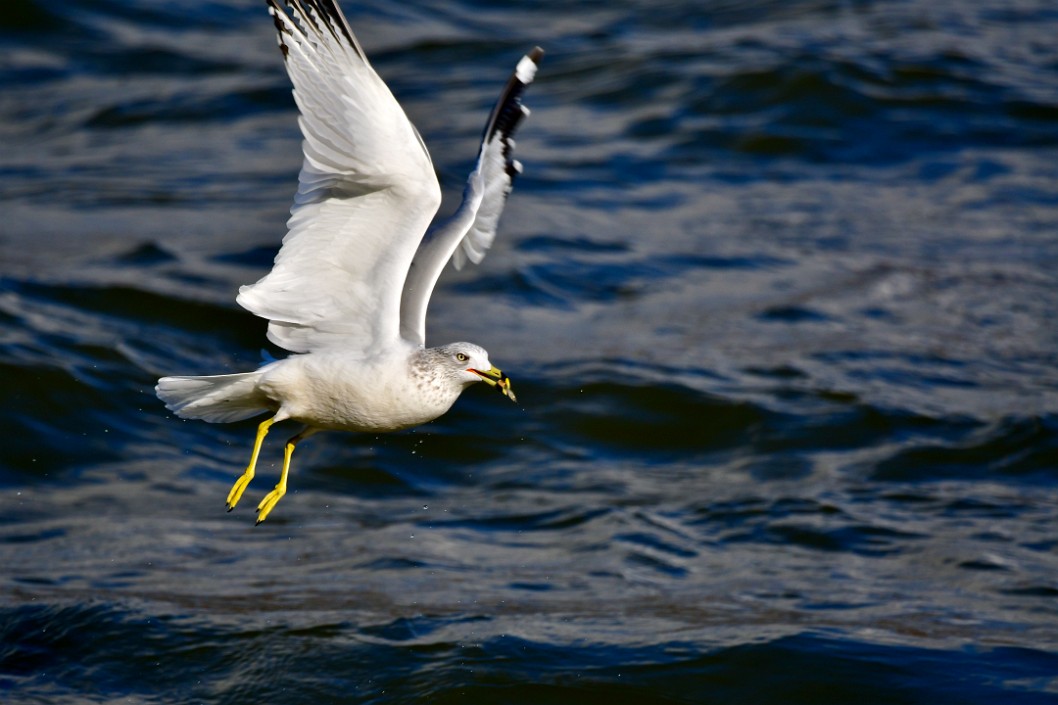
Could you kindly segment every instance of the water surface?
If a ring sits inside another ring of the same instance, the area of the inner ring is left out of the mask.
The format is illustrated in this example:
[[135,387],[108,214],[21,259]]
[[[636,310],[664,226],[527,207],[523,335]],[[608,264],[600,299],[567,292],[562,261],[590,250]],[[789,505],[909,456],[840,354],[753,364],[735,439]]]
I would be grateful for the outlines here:
[[235,290],[266,272],[282,235],[301,157],[293,101],[263,2],[23,2],[0,17],[0,198],[0,423],[5,431],[0,469],[0,691],[5,702],[939,703],[1058,703],[1058,85],[1058,13],[1046,2],[611,2],[342,4],[369,54],[427,141],[449,200],[458,198],[486,113],[513,64],[534,43],[548,50],[517,146],[526,170],[509,202],[495,248],[480,267],[445,274],[430,309],[429,341],[474,340],[515,380],[520,406],[475,388],[444,419],[396,436],[321,435],[299,447],[289,496],[255,529],[251,508],[277,476],[282,432],[271,437],[243,507],[226,515],[223,498],[248,458],[255,423],[217,426],[173,419],[151,393],[156,376],[248,370],[261,361],[265,324],[235,306]]

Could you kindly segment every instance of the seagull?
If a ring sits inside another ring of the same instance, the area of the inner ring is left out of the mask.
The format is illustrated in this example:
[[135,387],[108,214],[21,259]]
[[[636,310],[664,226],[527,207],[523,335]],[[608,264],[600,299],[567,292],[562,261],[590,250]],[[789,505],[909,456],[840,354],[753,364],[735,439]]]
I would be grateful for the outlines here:
[[522,166],[513,156],[515,130],[529,112],[520,99],[535,75],[544,51],[537,46],[519,61],[487,120],[476,165],[467,181],[460,206],[449,219],[433,220],[442,199],[439,184],[423,139],[369,61],[337,4],[328,0],[267,0],[300,114],[304,158],[287,232],[270,272],[254,284],[241,287],[236,300],[244,308],[268,321],[267,338],[291,354],[249,372],[207,376],[169,376],[159,379],[155,391],[170,411],[182,418],[224,423],[269,414],[258,426],[249,463],[227,496],[226,509],[234,509],[253,477],[263,441],[273,425],[288,419],[304,427],[286,442],[279,481],[257,506],[257,524],[262,523],[286,492],[292,453],[299,442],[320,431],[391,432],[421,425],[445,414],[464,390],[481,381],[516,402],[509,377],[491,363],[486,349],[466,341],[426,348],[425,319],[430,296],[445,264],[480,263],[493,241],[502,209]]

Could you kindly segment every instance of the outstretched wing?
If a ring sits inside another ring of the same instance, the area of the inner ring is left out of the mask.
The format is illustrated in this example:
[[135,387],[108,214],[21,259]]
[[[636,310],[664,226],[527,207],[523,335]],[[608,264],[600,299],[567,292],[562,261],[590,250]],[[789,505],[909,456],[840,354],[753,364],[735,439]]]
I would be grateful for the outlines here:
[[420,137],[385,84],[374,71],[337,5],[331,0],[286,0],[287,11],[275,0],[268,0],[300,113],[304,158],[287,234],[270,273],[256,283],[239,289],[238,304],[269,321],[268,336],[272,342],[295,353],[338,344],[362,351],[398,338],[401,289],[418,244],[440,204],[440,191],[428,153]]
[[425,345],[425,317],[430,297],[439,275],[449,260],[453,259],[456,267],[461,268],[466,259],[479,264],[495,238],[497,223],[516,176],[521,172],[521,165],[513,156],[514,144],[513,136],[519,124],[529,111],[520,100],[527,86],[533,81],[543,50],[537,47],[521,59],[494,108],[486,125],[476,167],[468,179],[461,205],[451,218],[432,226],[416,253],[405,282],[400,314],[401,334],[405,339],[420,346]]

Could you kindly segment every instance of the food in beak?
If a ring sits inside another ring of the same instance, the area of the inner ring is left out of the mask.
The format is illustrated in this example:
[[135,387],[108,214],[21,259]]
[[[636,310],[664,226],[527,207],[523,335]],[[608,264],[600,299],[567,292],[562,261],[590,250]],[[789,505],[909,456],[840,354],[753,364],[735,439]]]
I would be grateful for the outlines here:
[[517,398],[513,391],[509,377],[506,375],[501,373],[500,377],[497,381],[496,385],[504,395],[510,398],[512,402],[517,403]]
[[483,371],[471,368],[469,371],[473,372],[479,376],[488,384],[496,388],[505,396],[517,403],[517,398],[513,391],[509,377],[496,367],[492,367],[489,371]]

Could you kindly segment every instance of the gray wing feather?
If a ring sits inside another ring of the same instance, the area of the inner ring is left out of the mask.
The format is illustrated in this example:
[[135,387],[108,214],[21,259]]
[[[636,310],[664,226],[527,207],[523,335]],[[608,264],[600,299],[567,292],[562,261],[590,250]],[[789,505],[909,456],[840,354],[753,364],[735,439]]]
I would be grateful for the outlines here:
[[425,317],[430,297],[439,275],[450,259],[458,269],[468,260],[476,264],[481,261],[494,240],[498,221],[516,176],[521,172],[522,166],[513,156],[514,144],[513,136],[520,123],[530,112],[521,102],[524,91],[534,78],[543,50],[537,47],[521,59],[494,107],[485,128],[476,168],[469,176],[460,207],[450,218],[433,224],[425,236],[413,260],[406,279],[401,302],[401,334],[406,340],[421,346],[425,345]]
[[399,339],[400,299],[408,268],[440,201],[440,190],[427,152],[420,137],[385,84],[370,65],[341,12],[333,0],[286,0],[289,14],[277,0],[268,0],[300,113],[304,159],[287,233],[270,273],[255,284],[241,288],[237,303],[269,321],[268,339],[291,352],[304,352],[337,344],[351,350],[367,350]]

